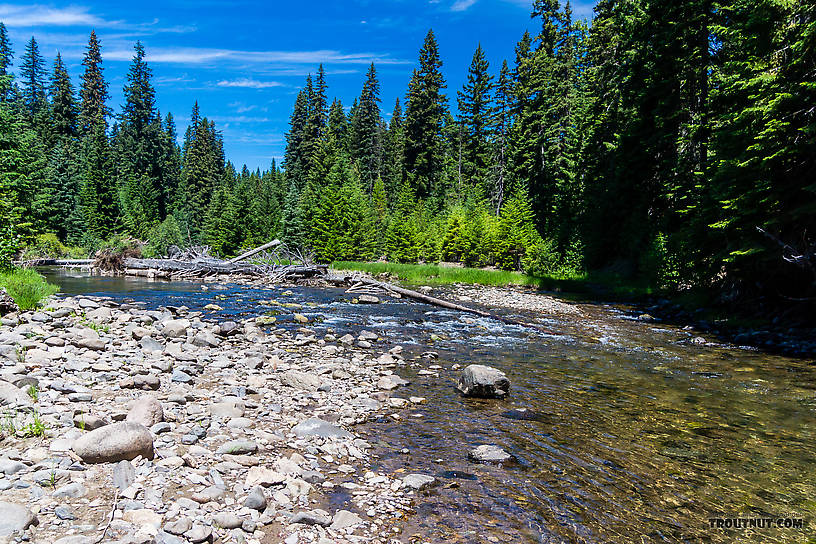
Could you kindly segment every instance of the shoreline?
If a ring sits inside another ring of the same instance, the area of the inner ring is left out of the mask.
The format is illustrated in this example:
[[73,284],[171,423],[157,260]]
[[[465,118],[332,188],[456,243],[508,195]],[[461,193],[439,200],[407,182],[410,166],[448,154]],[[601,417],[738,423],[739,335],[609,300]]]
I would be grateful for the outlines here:
[[[34,542],[95,542],[113,505],[112,462],[91,463],[79,456],[74,441],[97,426],[114,427],[144,404],[160,406],[161,421],[149,420],[155,458],[134,457],[135,483],[122,492],[107,536],[111,541],[132,542],[126,534],[167,543],[194,541],[203,533],[225,537],[237,530],[247,542],[389,542],[385,533],[398,537],[401,521],[411,509],[415,492],[403,479],[370,471],[370,444],[353,436],[354,426],[386,411],[393,413],[406,404],[388,402],[399,393],[396,371],[403,363],[398,346],[387,351],[378,346],[378,335],[367,330],[356,338],[329,334],[317,339],[306,323],[296,332],[260,327],[253,317],[239,323],[202,321],[203,314],[182,309],[153,311],[77,295],[58,299],[46,310],[4,317],[0,335],[5,346],[2,373],[8,411],[17,402],[16,434],[5,428],[2,446],[4,500],[22,506],[40,522],[26,529]],[[45,436],[22,437],[21,430],[34,412],[45,427]],[[259,485],[268,506],[260,511],[244,505]],[[333,492],[348,494],[350,501],[332,511],[323,510]],[[319,437],[297,426],[310,418],[321,418]],[[12,384],[36,384],[36,401]]]

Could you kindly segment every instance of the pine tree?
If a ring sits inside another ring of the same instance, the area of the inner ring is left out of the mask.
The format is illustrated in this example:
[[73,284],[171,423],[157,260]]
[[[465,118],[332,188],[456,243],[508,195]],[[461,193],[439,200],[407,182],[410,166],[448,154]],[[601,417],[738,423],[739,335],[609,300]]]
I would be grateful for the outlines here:
[[109,97],[107,84],[104,79],[100,43],[94,31],[92,31],[90,36],[87,50],[82,62],[85,69],[81,79],[79,124],[80,132],[83,136],[96,135],[97,131],[96,127],[101,124],[106,130],[109,111],[106,102]]
[[287,143],[284,160],[284,166],[288,180],[292,180],[294,188],[299,191],[305,182],[306,168],[308,158],[307,149],[306,127],[309,117],[309,100],[307,90],[301,90],[297,96],[290,120],[290,129],[286,136]]
[[442,63],[433,31],[429,30],[419,54],[419,69],[414,71],[408,88],[405,127],[405,160],[406,170],[414,180],[417,195],[421,197],[436,195],[441,187],[443,156],[442,128],[447,107],[446,98],[442,91],[445,87],[445,82],[440,70]]
[[8,36],[8,32],[4,24],[0,21],[0,102],[5,102],[11,99],[13,75],[9,72],[14,56],[12,46]]
[[54,134],[58,137],[72,138],[77,135],[77,118],[78,112],[72,84],[60,54],[58,53],[54,63],[50,89],[51,103],[51,123]]
[[46,107],[46,77],[45,63],[43,58],[40,54],[38,44],[33,36],[26,46],[25,52],[22,57],[20,71],[23,96],[23,102],[29,113],[32,118]]
[[514,106],[513,98],[512,77],[506,60],[504,59],[500,72],[495,94],[494,127],[495,132],[493,186],[491,194],[497,215],[501,212],[508,180],[509,144],[510,133],[512,124],[512,113]]
[[380,89],[376,74],[375,66],[372,62],[367,72],[366,78],[357,107],[351,120],[351,129],[350,146],[351,154],[358,166],[361,182],[367,193],[371,193],[375,180],[381,175],[382,145],[380,126],[379,95]]
[[458,108],[463,132],[460,138],[462,150],[461,168],[465,178],[471,183],[471,187],[480,188],[485,194],[489,189],[486,184],[490,159],[489,141],[492,135],[492,106],[493,77],[488,73],[489,65],[480,44],[474,54],[469,68],[466,82],[458,93]]
[[389,199],[395,198],[399,188],[406,178],[405,165],[405,148],[404,121],[399,99],[397,98],[394,106],[385,140],[384,153],[383,179],[386,193]]

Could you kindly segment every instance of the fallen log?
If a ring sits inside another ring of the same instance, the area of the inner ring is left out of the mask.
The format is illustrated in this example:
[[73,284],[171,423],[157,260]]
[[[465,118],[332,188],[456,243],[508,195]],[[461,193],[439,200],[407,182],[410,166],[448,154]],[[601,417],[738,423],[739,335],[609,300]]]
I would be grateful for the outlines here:
[[324,275],[328,267],[324,265],[313,265],[309,266],[295,265],[263,265],[236,263],[211,259],[193,262],[170,259],[139,259],[131,258],[124,261],[124,268],[130,270],[153,270],[159,273],[169,273],[199,278],[211,275],[238,274],[254,276],[265,276],[275,280],[310,278]]
[[358,290],[360,286],[364,285],[377,288],[388,293],[394,293],[418,301],[448,309],[474,314],[483,317],[497,320],[507,324],[520,326],[534,329],[547,334],[554,334],[549,330],[537,324],[529,323],[512,318],[499,315],[488,311],[470,307],[448,301],[427,295],[423,293],[376,280],[360,275],[356,275],[351,278],[346,278],[347,282],[354,282],[353,289]]
[[268,249],[281,245],[281,241],[277,239],[274,240],[256,248],[246,252],[228,261],[231,264],[236,263],[256,254]]

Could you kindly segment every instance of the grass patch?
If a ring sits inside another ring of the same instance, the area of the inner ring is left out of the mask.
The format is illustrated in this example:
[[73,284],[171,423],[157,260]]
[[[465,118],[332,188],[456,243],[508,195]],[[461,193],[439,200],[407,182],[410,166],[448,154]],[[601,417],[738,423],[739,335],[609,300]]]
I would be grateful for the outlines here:
[[600,297],[609,300],[634,300],[658,294],[659,290],[654,289],[645,282],[625,278],[616,274],[600,272],[594,272],[575,274],[556,274],[540,277],[516,272],[488,269],[465,268],[376,262],[372,263],[339,261],[332,264],[332,269],[361,271],[374,275],[387,273],[398,278],[401,283],[412,285],[447,285],[457,283],[490,286],[510,286],[514,285],[529,286],[544,290],[575,294],[577,299]]
[[58,291],[58,287],[47,282],[42,276],[32,269],[15,269],[8,272],[0,273],[0,288],[4,288],[19,306],[21,310],[29,310],[38,307],[41,302]]
[[332,264],[332,268],[336,270],[353,270],[365,272],[375,275],[385,273],[395,276],[402,282],[409,284],[444,285],[457,283],[493,286],[522,285],[541,287],[547,281],[560,281],[568,279],[579,279],[584,276],[576,276],[572,278],[562,278],[558,277],[544,278],[536,277],[517,272],[489,269],[446,267],[434,265],[423,265],[388,263],[371,263],[339,261]]

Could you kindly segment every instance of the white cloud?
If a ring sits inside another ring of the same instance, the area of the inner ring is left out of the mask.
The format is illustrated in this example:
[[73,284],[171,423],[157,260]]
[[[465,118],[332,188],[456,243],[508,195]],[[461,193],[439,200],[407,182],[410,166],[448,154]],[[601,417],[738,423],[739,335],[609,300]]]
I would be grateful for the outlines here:
[[16,6],[3,3],[0,7],[0,18],[6,26],[14,27],[63,26],[108,26],[115,23],[105,20],[88,12],[88,8],[74,6],[63,8],[56,8],[40,5]]
[[283,86],[283,84],[275,81],[261,81],[250,78],[240,78],[233,80],[223,80],[216,83],[220,87],[230,87],[247,88],[260,89]]
[[452,6],[451,6],[450,10],[454,12],[460,12],[465,11],[475,4],[478,0],[456,0]]

